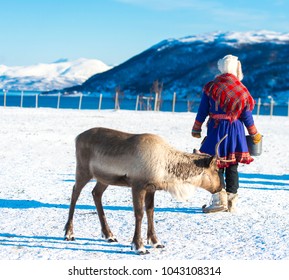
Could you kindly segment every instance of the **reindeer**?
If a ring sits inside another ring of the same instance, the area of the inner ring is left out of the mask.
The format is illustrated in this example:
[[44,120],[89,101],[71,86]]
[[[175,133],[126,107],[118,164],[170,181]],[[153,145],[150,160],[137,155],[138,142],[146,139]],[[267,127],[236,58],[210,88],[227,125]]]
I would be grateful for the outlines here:
[[144,246],[141,234],[141,226],[145,207],[148,225],[147,232],[147,241],[156,248],[163,248],[157,237],[154,226],[154,198],[156,190],[165,190],[178,200],[188,199],[195,187],[203,188],[213,194],[222,189],[218,172],[217,162],[219,159],[218,148],[222,139],[216,146],[216,156],[201,154],[192,154],[180,151],[172,147],[159,136],[152,134],[132,134],[106,128],[98,127],[86,131],[77,136],[76,141],[76,180],[73,188],[68,220],[65,226],[65,240],[74,240],[73,225],[73,217],[76,203],[83,187],[94,177],[97,181],[92,193],[101,226],[102,236],[109,242],[118,242],[108,225],[102,205],[102,196],[108,185],[125,186],[131,187],[135,220],[135,230],[132,242],[132,248],[138,254],[145,254],[149,253]]

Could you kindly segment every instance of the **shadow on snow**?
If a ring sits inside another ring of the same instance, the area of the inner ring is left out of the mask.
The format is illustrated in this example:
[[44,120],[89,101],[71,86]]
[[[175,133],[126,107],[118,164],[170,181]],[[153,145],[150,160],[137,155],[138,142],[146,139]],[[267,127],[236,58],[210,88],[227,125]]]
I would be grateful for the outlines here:
[[[36,236],[32,236],[4,233],[0,233],[0,246],[12,246],[21,249],[22,247],[29,248],[65,250],[101,253],[128,254],[136,254],[130,250],[130,245],[125,245],[117,243],[108,243],[101,239],[76,238],[78,239],[73,242],[64,241],[62,237]],[[289,180],[289,175],[252,174],[240,173],[240,178],[241,188],[245,188],[265,190],[289,190],[289,182],[285,182]],[[46,203],[34,200],[24,200],[0,199],[0,208],[15,209],[48,208],[69,209],[69,205],[64,204]],[[155,208],[155,212],[174,212],[192,214],[198,214],[202,213],[201,208],[175,207],[177,208]],[[133,208],[128,206],[104,206],[104,210],[117,211],[133,211]],[[75,209],[86,210],[90,210],[95,211],[95,205],[77,205]],[[68,182],[73,182],[73,180],[62,180]]]
[[[134,255],[135,253],[130,250],[130,245],[125,245],[117,243],[109,243],[104,240],[97,239],[79,238],[75,241],[64,241],[63,238],[58,237],[40,236],[33,236],[21,235],[5,233],[0,233],[0,246],[7,246],[16,247],[19,249],[24,248],[43,249],[66,250],[77,251],[81,251],[95,253],[104,253],[121,254]],[[101,247],[99,248],[93,248],[96,246]],[[100,248],[105,246],[106,248]]]
[[282,175],[262,174],[255,174],[241,173],[239,174],[240,180],[240,188],[252,189],[267,190],[279,190],[288,191],[289,189],[289,182],[285,182],[289,180],[289,175],[287,174]]

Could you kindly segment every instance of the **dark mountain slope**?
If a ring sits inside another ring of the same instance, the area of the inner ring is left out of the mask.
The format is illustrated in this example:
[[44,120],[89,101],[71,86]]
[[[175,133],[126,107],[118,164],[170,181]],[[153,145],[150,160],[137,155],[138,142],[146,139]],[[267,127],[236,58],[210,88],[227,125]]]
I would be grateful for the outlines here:
[[153,82],[157,80],[163,84],[163,97],[171,95],[175,91],[180,99],[189,96],[199,96],[203,85],[214,77],[218,72],[216,64],[218,59],[228,54],[237,55],[242,63],[244,75],[244,82],[254,97],[266,97],[270,95],[277,99],[287,100],[289,93],[289,34],[282,34],[271,32],[252,33],[218,33],[205,35],[201,37],[188,37],[177,40],[165,40],[108,71],[93,76],[81,85],[63,90],[67,92],[78,91],[87,92],[114,93],[116,87],[120,88],[125,94],[133,95],[150,93]]

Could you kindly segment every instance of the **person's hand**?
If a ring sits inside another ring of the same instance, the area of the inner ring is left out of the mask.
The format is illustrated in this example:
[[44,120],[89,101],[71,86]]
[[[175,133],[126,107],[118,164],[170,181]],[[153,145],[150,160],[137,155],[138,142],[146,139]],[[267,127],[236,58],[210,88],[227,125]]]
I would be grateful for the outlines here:
[[256,144],[258,144],[262,139],[262,135],[259,133],[255,133],[257,134],[251,135],[253,143]]
[[191,135],[192,133],[192,137],[197,138],[201,138],[201,132],[192,131]]
[[196,120],[195,120],[194,124],[192,128],[191,135],[195,138],[201,138],[201,134],[202,128],[201,130],[202,123]]

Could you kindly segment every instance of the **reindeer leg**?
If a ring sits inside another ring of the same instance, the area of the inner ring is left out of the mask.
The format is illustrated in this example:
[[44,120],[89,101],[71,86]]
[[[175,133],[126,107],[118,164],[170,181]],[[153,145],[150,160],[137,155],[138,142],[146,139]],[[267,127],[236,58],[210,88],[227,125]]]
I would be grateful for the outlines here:
[[68,220],[66,224],[64,229],[65,231],[65,240],[70,241],[75,240],[73,229],[73,217],[76,204],[77,201],[81,192],[81,191],[86,184],[90,181],[91,177],[90,175],[85,173],[85,174],[78,171],[77,170],[76,177],[76,181],[72,191],[71,201],[70,206]]
[[141,188],[136,187],[132,187],[133,204],[134,208],[135,222],[135,230],[133,240],[131,246],[132,244],[132,250],[133,250],[137,251],[135,252],[141,255],[150,253],[149,252],[149,251],[145,249],[142,239],[141,234],[141,228],[144,211],[144,201],[146,190]]
[[145,203],[147,218],[148,223],[147,236],[147,240],[148,244],[152,244],[155,248],[164,248],[164,245],[163,245],[159,242],[157,237],[156,234],[154,226],[154,200],[155,190],[148,190],[145,196]]
[[99,219],[101,225],[101,229],[102,237],[103,237],[109,242],[117,242],[117,240],[114,236],[108,225],[103,208],[102,203],[102,196],[108,185],[104,184],[98,181],[92,192],[92,195],[96,206]]

